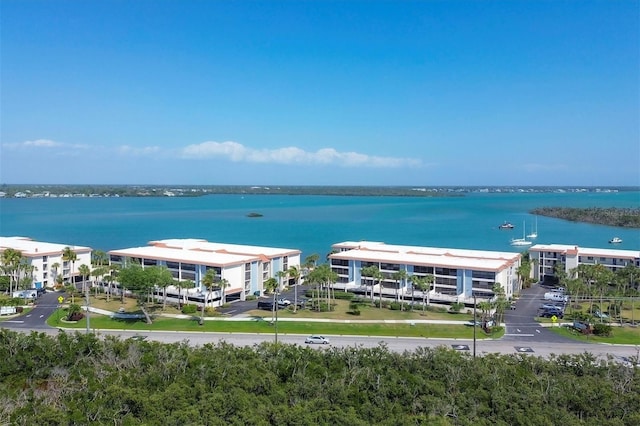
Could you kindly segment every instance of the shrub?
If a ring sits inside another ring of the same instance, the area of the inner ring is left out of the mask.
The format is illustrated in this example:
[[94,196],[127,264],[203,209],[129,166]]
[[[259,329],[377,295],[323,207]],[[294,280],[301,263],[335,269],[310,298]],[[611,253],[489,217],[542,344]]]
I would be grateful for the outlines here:
[[253,301],[257,300],[257,296],[255,295],[250,295],[246,296],[245,300],[248,301]]
[[[331,296],[337,300],[351,300],[355,298],[355,295],[356,294],[342,291],[332,291]],[[311,289],[307,289],[303,295],[308,298],[318,297],[318,292]],[[323,290],[320,294],[319,298],[327,298],[327,292]]]
[[16,313],[22,313],[24,310],[25,309],[21,306],[17,306],[16,309]]
[[461,309],[464,308],[464,304],[459,302],[455,302],[454,304],[453,302],[449,308],[449,312],[457,314],[460,313]]
[[68,320],[71,321],[78,321],[84,318],[84,314],[81,312],[74,312],[68,316]]
[[192,314],[196,313],[197,309],[196,305],[184,305],[182,308],[182,313],[185,314]]
[[388,306],[390,310],[401,310],[402,306],[401,307],[401,303],[397,302],[394,301],[394,302],[389,303]]
[[593,325],[593,333],[594,335],[607,337],[611,336],[612,332],[612,326],[605,324],[599,323],[597,323]]

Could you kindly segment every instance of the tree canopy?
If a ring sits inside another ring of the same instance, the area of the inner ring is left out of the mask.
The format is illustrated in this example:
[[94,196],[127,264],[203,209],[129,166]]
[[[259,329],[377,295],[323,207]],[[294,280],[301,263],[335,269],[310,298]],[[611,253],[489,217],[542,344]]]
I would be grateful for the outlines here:
[[61,333],[55,337],[34,333],[28,335],[2,329],[0,336],[0,423],[16,425],[46,424],[51,425],[85,424],[134,425],[308,425],[325,424],[348,425],[550,425],[640,425],[640,370],[607,361],[597,361],[590,354],[557,356],[547,360],[524,354],[508,355],[492,354],[477,358],[445,348],[422,348],[412,352],[395,353],[382,346],[371,348],[332,348],[325,351],[302,346],[265,343],[250,347],[236,347],[223,342],[191,348],[186,342],[172,344],[79,334]]

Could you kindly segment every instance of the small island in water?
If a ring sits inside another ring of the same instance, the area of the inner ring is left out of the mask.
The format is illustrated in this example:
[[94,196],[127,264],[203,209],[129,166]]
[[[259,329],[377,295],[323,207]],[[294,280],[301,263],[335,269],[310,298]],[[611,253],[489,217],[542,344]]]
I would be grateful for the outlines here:
[[572,221],[627,228],[640,228],[640,208],[595,208],[597,207],[583,208],[553,207],[542,207],[534,209],[530,213],[532,214],[562,219]]
[[248,213],[247,216],[248,217],[252,218],[263,217],[263,214],[255,212],[250,212],[252,213]]

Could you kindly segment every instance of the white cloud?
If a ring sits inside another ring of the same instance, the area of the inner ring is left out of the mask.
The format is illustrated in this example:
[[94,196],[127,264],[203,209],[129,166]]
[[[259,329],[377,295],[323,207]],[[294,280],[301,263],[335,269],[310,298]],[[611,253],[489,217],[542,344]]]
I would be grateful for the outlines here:
[[392,168],[411,166],[421,166],[421,160],[408,158],[371,156],[366,154],[354,152],[340,152],[333,148],[324,148],[314,152],[309,152],[297,147],[288,147],[273,149],[266,149],[258,150],[246,147],[239,143],[230,141],[224,142],[207,141],[202,143],[189,145],[182,149],[182,157],[202,159],[213,158],[226,158],[234,162],[289,164],[315,164],[326,165],[333,164],[348,167],[379,167]]
[[6,148],[21,149],[33,149],[46,148],[69,149],[86,149],[91,146],[84,144],[71,144],[59,142],[47,139],[36,139],[38,140],[33,140],[16,143],[3,143],[2,146]]
[[127,145],[122,145],[117,147],[117,151],[122,155],[131,156],[144,156],[157,154],[161,152],[161,148],[157,146],[135,147]]

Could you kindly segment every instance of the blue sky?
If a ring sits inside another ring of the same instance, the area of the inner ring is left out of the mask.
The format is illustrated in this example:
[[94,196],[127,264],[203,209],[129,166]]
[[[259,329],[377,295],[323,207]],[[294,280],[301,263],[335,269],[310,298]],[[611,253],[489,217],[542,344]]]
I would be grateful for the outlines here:
[[227,1],[163,0],[57,1],[3,0],[1,6],[0,183],[355,185],[640,185],[640,1]]

